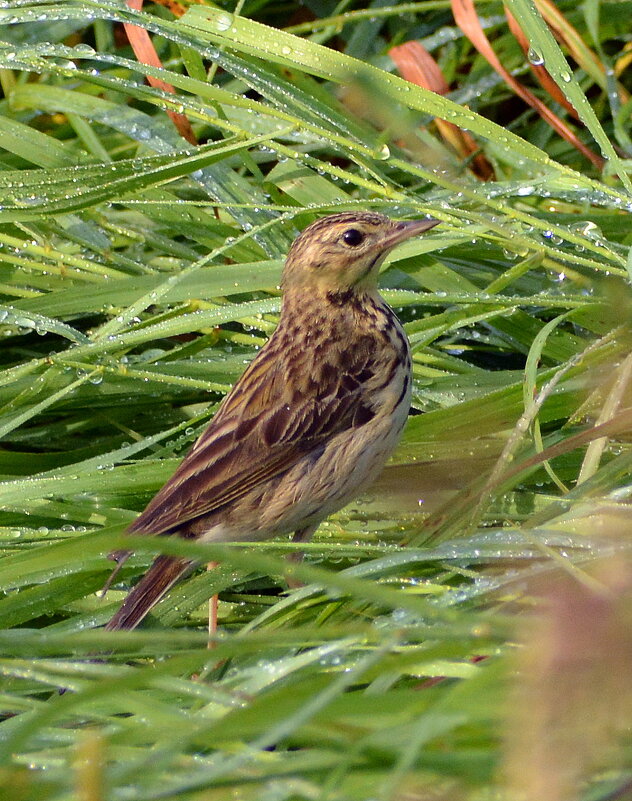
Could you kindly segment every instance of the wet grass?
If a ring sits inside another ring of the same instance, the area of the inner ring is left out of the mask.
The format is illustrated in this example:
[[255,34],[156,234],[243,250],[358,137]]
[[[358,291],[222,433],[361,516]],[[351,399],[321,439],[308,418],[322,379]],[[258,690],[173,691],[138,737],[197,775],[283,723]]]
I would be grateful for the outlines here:
[[[13,2],[0,15],[0,336],[0,478],[0,654],[3,720],[0,724],[0,780],[15,799],[138,801],[148,799],[374,800],[519,798],[622,799],[629,790],[630,641],[630,334],[630,104],[624,69],[629,60],[629,3],[556,4],[559,46],[538,14],[519,0],[509,3],[530,41],[532,63],[541,59],[581,122],[538,84],[498,2],[477,3],[486,33],[503,65],[556,113],[584,146],[578,150],[514,95],[455,23],[447,1],[383,6],[243,4],[240,12],[196,5],[180,18],[159,7],[137,12],[109,2]],[[444,224],[396,251],[382,276],[383,292],[404,322],[414,350],[414,404],[401,446],[371,493],[324,523],[294,574],[305,586],[288,589],[287,541],[221,547],[135,538],[136,552],[105,599],[98,594],[112,567],[105,554],[127,542],[124,529],[167,477],[277,322],[281,262],[296,232],[321,214],[358,207],[379,209],[394,216],[434,215]],[[136,633],[104,633],[103,625],[159,548],[222,564],[180,583]],[[399,79],[388,48],[419,40],[437,61],[452,91],[444,97]],[[164,69],[139,66],[121,25],[131,21],[150,31]],[[207,649],[206,600],[219,591],[220,632],[213,650]],[[470,132],[477,150],[468,157],[436,116]],[[185,141],[167,111],[187,116],[198,144]],[[146,85],[144,74],[163,77],[176,93]]]

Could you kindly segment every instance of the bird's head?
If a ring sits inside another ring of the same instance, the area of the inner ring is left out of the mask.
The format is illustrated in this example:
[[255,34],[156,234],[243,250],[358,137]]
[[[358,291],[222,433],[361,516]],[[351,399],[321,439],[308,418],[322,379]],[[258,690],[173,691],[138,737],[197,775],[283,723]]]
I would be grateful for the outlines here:
[[310,291],[341,292],[356,289],[369,289],[376,286],[379,268],[386,255],[398,244],[431,228],[440,222],[436,219],[405,221],[396,221],[376,212],[344,212],[320,219],[309,226],[296,238],[288,254],[283,275],[283,286],[285,290],[299,288]]

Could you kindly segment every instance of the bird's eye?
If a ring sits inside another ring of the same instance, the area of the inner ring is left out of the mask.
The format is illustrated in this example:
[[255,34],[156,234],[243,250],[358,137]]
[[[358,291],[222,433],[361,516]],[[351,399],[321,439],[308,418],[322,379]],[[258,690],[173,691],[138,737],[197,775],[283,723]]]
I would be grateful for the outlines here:
[[342,238],[345,243],[346,244],[353,247],[359,246],[364,240],[364,234],[357,229],[351,228],[344,232]]

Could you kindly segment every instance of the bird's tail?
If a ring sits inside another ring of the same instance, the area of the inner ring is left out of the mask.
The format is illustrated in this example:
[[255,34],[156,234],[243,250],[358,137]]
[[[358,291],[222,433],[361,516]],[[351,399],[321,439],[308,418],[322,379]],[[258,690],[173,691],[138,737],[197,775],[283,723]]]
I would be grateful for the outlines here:
[[191,569],[194,563],[190,560],[162,555],[157,557],[151,567],[138,583],[131,590],[120,608],[104,628],[107,630],[134,629],[150,611],[158,601],[162,598],[181,576]]

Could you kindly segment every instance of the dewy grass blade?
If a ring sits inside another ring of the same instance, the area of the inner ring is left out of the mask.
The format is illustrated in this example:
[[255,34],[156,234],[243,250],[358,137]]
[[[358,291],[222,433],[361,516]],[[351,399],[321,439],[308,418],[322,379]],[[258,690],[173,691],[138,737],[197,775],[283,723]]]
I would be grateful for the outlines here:
[[567,97],[602,150],[603,154],[612,164],[612,169],[617,171],[624,186],[632,193],[632,183],[622,166],[618,155],[581,87],[565,59],[551,31],[544,21],[532,0],[508,0],[508,4],[519,24],[529,39],[533,48],[542,58],[547,70]]
[[[408,107],[440,117],[511,149],[516,157],[523,157],[561,172],[568,171],[554,162],[538,148],[500,127],[436,94],[361,62],[301,38],[279,31],[274,32],[259,23],[223,11],[199,7],[191,7],[186,15],[179,20],[179,25],[204,32],[215,43],[235,47],[254,55],[264,54],[277,64],[305,69],[315,75],[337,83],[348,83],[354,80],[366,80],[370,85],[374,80],[384,94]],[[583,177],[568,170],[581,182]]]
[[[164,283],[164,274],[154,276],[130,277],[104,282],[99,286],[91,287],[89,293],[83,288],[71,288],[47,293],[34,298],[14,301],[12,309],[28,317],[31,312],[46,316],[55,314],[60,317],[70,317],[83,314],[101,314],[108,308],[122,309],[133,304],[141,297],[148,296]],[[214,264],[212,271],[186,273],[178,283],[169,286],[161,298],[161,305],[181,304],[193,298],[202,300],[270,289],[277,286],[281,272],[282,263],[276,259],[257,262],[248,262],[235,265]]]
[[80,386],[89,381],[91,374],[87,373],[86,375],[82,376],[71,382],[61,389],[48,397],[28,408],[27,410],[8,416],[4,423],[0,423],[0,437],[4,437],[8,434],[51,407],[74,392]]
[[[4,200],[0,216],[0,223],[33,219],[43,213],[63,213],[88,207],[107,199],[117,198],[130,192],[135,192],[149,185],[158,185],[168,182],[222,160],[229,154],[260,145],[273,137],[269,134],[246,139],[238,138],[218,145],[214,143],[201,147],[196,153],[141,158],[113,164],[80,166],[66,170],[62,169],[48,175],[43,171],[22,171],[18,173],[6,172],[0,174],[0,200]],[[46,174],[47,193],[33,201],[33,186],[40,186]]]
[[58,320],[34,312],[29,314],[12,306],[0,305],[0,325],[8,325],[15,326],[21,329],[31,329],[41,335],[52,333],[79,344],[89,344],[90,339],[74,328]]
[[127,323],[151,305],[157,304],[166,295],[171,292],[183,281],[191,279],[199,270],[210,263],[229,248],[239,244],[241,240],[248,239],[278,223],[276,218],[259,226],[255,229],[250,229],[237,238],[232,238],[231,243],[225,243],[214,249],[195,263],[179,273],[167,277],[160,285],[141,297],[124,312],[118,315],[100,328],[93,338],[95,342],[114,335],[124,328]]

